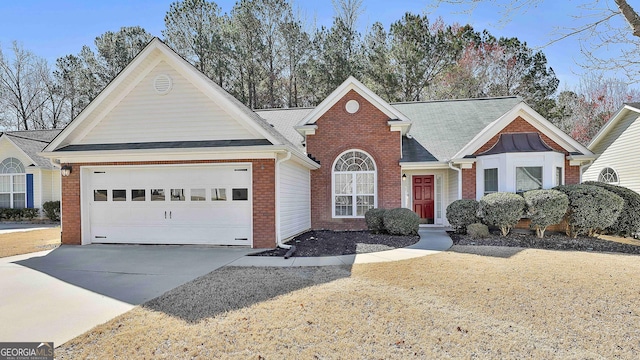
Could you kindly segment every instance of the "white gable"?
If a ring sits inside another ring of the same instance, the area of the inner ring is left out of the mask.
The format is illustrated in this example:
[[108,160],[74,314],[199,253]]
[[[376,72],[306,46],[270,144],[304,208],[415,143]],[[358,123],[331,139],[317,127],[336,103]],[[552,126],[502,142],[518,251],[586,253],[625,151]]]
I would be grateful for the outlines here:
[[[96,124],[82,137],[76,140],[74,144],[92,144],[146,142],[217,140],[259,139],[263,138],[255,130],[244,126],[221,106],[206,95],[185,77],[165,61],[161,60]],[[168,75],[172,84],[168,94],[159,94],[154,86],[156,77]]]
[[35,163],[36,162],[32,159],[5,135],[0,136],[0,162],[7,158],[11,157],[16,158],[21,161],[25,168]]

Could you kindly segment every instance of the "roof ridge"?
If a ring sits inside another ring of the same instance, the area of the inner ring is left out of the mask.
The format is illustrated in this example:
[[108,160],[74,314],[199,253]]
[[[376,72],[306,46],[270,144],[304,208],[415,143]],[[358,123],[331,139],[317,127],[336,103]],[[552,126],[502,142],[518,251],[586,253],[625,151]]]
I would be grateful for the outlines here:
[[474,101],[500,100],[505,99],[518,99],[520,96],[499,96],[495,97],[490,97],[474,98],[452,99],[427,100],[421,101],[415,101],[395,102],[389,104],[391,105],[411,104],[426,103],[450,102]]
[[292,110],[308,110],[316,108],[314,107],[289,107],[287,108],[273,108],[257,109],[253,109],[254,112],[263,111],[273,111]]

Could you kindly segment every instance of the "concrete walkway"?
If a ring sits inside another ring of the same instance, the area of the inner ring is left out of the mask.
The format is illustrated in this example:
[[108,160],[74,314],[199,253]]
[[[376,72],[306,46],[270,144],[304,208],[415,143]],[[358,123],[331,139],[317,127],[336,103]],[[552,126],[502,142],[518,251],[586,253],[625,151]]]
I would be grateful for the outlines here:
[[451,239],[444,228],[422,228],[419,230],[420,240],[415,244],[408,247],[379,252],[351,255],[330,256],[322,257],[294,257],[287,259],[279,257],[255,256],[246,256],[238,259],[228,264],[228,266],[282,267],[320,266],[361,264],[394,261],[404,260],[438,253],[449,249],[453,244]]

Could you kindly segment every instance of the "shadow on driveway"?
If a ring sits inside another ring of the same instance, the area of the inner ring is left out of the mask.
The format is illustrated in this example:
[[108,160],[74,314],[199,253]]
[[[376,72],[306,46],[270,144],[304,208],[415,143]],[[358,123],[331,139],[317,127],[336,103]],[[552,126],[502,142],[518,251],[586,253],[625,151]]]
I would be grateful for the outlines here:
[[154,298],[174,288],[219,268],[256,250],[246,248],[228,247],[137,245],[86,245],[82,246],[63,246],[42,257],[35,257],[15,263],[44,273],[68,283],[133,305],[137,305]]
[[229,311],[237,310],[260,302],[269,300],[278,296],[307,287],[330,282],[339,279],[349,277],[351,273],[351,266],[324,266],[322,267],[225,267],[174,289],[159,297],[145,303],[143,307],[171,315],[193,323]]

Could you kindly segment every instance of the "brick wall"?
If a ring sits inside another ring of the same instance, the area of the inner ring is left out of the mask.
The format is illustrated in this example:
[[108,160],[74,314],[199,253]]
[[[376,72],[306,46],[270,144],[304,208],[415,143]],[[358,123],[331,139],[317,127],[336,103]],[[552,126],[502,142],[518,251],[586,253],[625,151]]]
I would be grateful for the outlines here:
[[62,219],[62,244],[81,245],[80,181],[80,166],[86,166],[148,165],[187,164],[202,164],[221,163],[252,162],[253,168],[253,246],[257,248],[272,248],[276,246],[275,223],[275,159],[261,159],[257,160],[245,159],[233,160],[170,161],[136,162],[84,163],[69,164],[74,169],[68,177],[62,177]]
[[[500,134],[505,133],[510,133],[533,132],[540,133],[541,138],[548,146],[557,151],[562,153],[566,156],[570,154],[565,149],[533,126],[521,117],[518,117],[509,124],[476,151],[473,155],[477,155],[488,150],[495,145],[499,138]],[[473,169],[463,169],[463,199],[475,199],[476,195],[475,183],[476,179],[475,163]],[[580,166],[570,166],[569,161],[565,159],[565,175],[564,184],[576,184],[580,182]]]
[[[332,167],[337,157],[346,150],[355,149],[363,150],[372,156],[377,168],[377,197],[378,207],[391,208],[401,207],[401,169],[399,163],[401,155],[401,145],[400,132],[391,131],[387,123],[390,119],[383,113],[356,92],[352,90],[343,97],[318,120],[315,135],[307,136],[307,152],[321,162],[321,169],[311,171],[311,210],[312,228],[317,229],[350,230],[367,228],[364,219],[332,218]],[[352,99],[358,101],[360,105],[359,111],[352,115],[345,110],[345,103]]]

